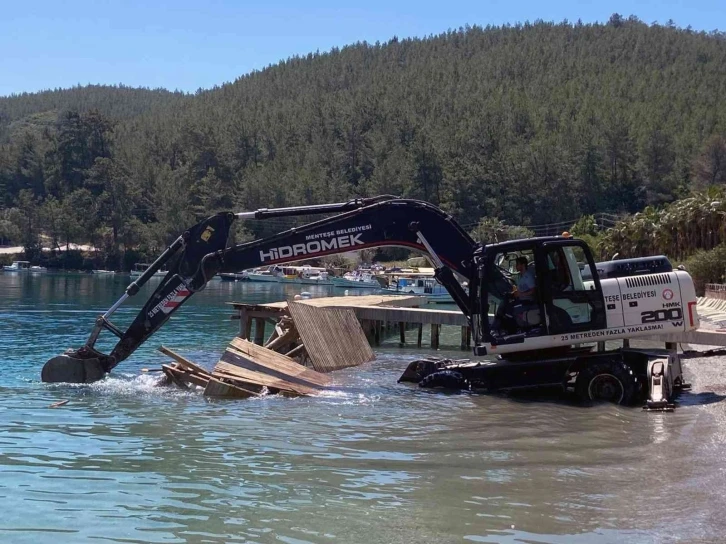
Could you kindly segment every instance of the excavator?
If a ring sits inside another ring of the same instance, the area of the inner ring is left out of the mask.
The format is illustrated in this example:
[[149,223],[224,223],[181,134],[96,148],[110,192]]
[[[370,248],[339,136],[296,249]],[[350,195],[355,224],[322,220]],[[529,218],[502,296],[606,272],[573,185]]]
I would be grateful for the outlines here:
[[[684,385],[678,357],[663,358],[643,350],[605,349],[606,342],[689,331],[698,327],[697,300],[692,278],[684,270],[674,270],[663,256],[596,263],[586,242],[569,236],[536,237],[491,244],[476,243],[451,216],[428,202],[385,195],[332,204],[218,213],[194,225],[174,240],[142,275],[130,283],[119,300],[97,319],[86,344],[46,361],[40,376],[44,382],[89,383],[100,379],[128,357],[217,274],[383,246],[397,246],[428,254],[435,267],[435,278],[448,290],[472,329],[474,359],[467,362],[421,360],[410,364],[399,381],[417,382],[421,387],[439,387],[477,391],[494,391],[554,385],[573,390],[584,399],[610,401],[627,405],[643,395],[654,408],[669,403],[674,390]],[[324,218],[259,240],[228,246],[229,231],[236,220],[306,216],[321,213]],[[126,331],[118,329],[109,318],[160,269],[169,270]],[[107,355],[94,347],[103,331],[116,335],[118,342]],[[525,273],[534,281],[533,297],[518,297],[516,285]],[[593,342],[603,349],[593,351]]]

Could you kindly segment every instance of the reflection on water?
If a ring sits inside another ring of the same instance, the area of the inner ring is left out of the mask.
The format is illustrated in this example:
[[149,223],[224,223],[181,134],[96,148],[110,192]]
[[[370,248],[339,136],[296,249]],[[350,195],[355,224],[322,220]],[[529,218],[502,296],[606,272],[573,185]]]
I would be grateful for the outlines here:
[[[375,363],[334,373],[335,390],[315,398],[266,398],[243,401],[209,401],[197,394],[154,387],[159,375],[140,373],[139,368],[162,361],[155,348],[162,343],[178,348],[209,367],[238,328],[225,301],[281,299],[299,292],[300,286],[212,282],[110,378],[92,385],[44,385],[38,382],[41,363],[59,351],[83,343],[94,318],[121,294],[129,278],[51,276],[36,278],[0,275],[0,502],[0,542],[314,542],[671,542],[719,542],[725,528],[722,496],[724,481],[723,403],[690,404],[668,415],[610,406],[583,408],[560,402],[532,401],[496,396],[442,395],[395,383],[414,353],[385,345]],[[121,311],[117,321],[132,320],[144,297],[135,306]],[[57,410],[48,407],[61,399],[71,401]],[[709,382],[723,378],[714,369]]]

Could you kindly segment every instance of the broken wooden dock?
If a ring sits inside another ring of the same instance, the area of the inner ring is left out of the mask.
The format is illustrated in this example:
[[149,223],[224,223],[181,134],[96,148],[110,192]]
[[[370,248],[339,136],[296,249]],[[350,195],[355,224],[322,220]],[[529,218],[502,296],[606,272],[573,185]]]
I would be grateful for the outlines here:
[[[400,295],[367,295],[360,296],[326,297],[295,301],[293,304],[315,308],[346,310],[356,317],[372,345],[380,345],[386,336],[398,334],[400,345],[406,345],[406,330],[417,330],[416,347],[422,347],[424,325],[430,327],[430,347],[437,350],[440,346],[441,326],[454,326],[461,329],[460,349],[467,349],[471,348],[471,333],[468,321],[460,311],[422,308],[426,302],[424,297]],[[274,326],[277,321],[290,314],[288,302],[281,302],[262,304],[252,304],[231,302],[237,313],[231,318],[240,320],[240,329],[239,336],[260,345],[264,342],[267,326]],[[328,337],[327,343],[338,344],[337,339]],[[339,342],[344,343],[345,339],[341,338]]]
[[162,364],[162,369],[169,382],[183,389],[190,389],[196,387],[203,389],[204,396],[218,398],[243,398],[256,397],[265,394],[281,394],[291,396],[315,394],[328,387],[330,380],[326,375],[307,368],[290,358],[242,339],[235,337],[211,372],[169,349],[163,346],[158,350],[174,360],[172,364]]
[[259,345],[242,338],[233,338],[212,371],[207,370],[164,347],[159,350],[173,359],[175,363],[162,365],[162,369],[170,383],[185,389],[202,388],[207,397],[244,398],[265,394],[312,395],[326,389],[330,381],[325,373],[371,361],[376,358],[356,316],[350,309],[291,301],[283,307],[285,312],[281,314],[274,310],[276,318],[269,335],[265,340],[264,330],[265,320],[258,316],[251,318],[262,322],[255,331],[255,338],[262,338]]

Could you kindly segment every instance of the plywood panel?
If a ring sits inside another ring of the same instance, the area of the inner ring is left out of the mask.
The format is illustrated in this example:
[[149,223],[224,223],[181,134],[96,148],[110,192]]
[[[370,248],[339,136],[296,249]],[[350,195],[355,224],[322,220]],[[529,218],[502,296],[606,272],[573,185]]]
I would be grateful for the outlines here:
[[306,302],[290,302],[288,306],[290,313],[315,370],[319,372],[327,372],[357,365],[373,360],[375,356],[370,346],[354,312],[348,309],[314,306]]

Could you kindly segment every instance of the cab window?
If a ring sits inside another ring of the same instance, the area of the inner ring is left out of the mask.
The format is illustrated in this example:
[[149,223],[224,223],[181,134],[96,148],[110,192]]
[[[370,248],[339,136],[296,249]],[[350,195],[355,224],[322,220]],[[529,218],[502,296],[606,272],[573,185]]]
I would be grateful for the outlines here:
[[579,329],[590,326],[601,321],[602,305],[601,296],[595,291],[594,272],[581,246],[557,244],[547,247],[545,254],[548,274],[548,282],[551,293],[551,304],[548,308],[552,332],[562,332]]

